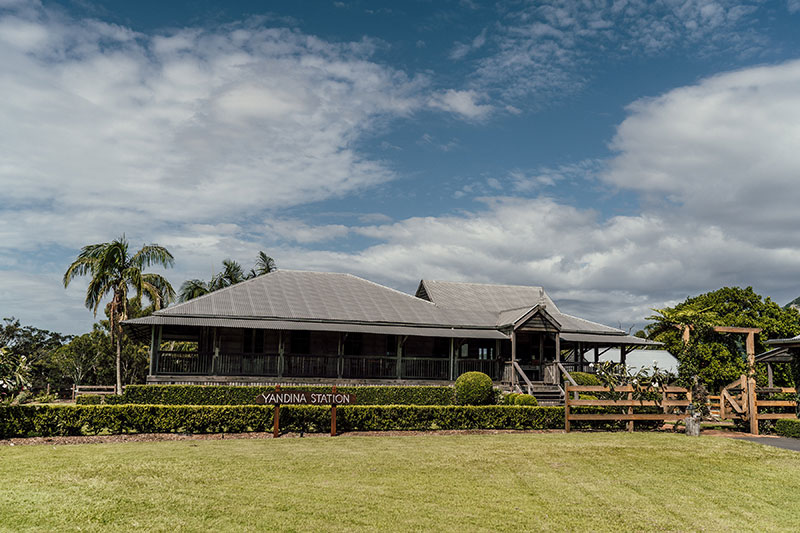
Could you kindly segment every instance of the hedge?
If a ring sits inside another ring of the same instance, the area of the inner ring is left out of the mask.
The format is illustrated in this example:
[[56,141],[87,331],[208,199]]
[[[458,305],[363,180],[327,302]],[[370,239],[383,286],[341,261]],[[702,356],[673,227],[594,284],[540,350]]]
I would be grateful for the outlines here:
[[102,403],[102,397],[99,395],[80,395],[75,400],[76,405],[98,405]]
[[[31,405],[0,407],[0,438],[39,436],[90,435],[102,433],[233,433],[272,430],[272,406],[182,406],[126,404],[122,405],[61,406]],[[523,430],[564,428],[564,409],[559,407],[499,406],[394,406],[345,406],[337,408],[337,430],[344,431],[514,429]],[[281,410],[280,426],[282,431],[330,432],[330,408],[317,406],[283,406]]]
[[[257,396],[265,392],[273,392],[275,387],[241,386],[164,385],[128,385],[121,396],[112,395],[106,396],[105,403],[110,404],[190,405],[253,405]],[[454,405],[454,388],[446,386],[357,386],[355,387],[338,387],[337,392],[354,394],[358,405]],[[282,386],[281,390],[302,390],[312,392],[327,393],[331,392],[331,387],[318,386],[300,387]]]
[[775,433],[782,436],[789,437],[800,438],[800,419],[778,419],[775,425]]

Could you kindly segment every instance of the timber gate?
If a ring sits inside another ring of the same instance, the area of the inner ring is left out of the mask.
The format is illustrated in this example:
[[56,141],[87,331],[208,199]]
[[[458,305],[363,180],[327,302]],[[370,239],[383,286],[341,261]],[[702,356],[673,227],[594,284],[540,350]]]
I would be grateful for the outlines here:
[[[743,375],[739,378],[722,389],[719,397],[709,397],[712,401],[712,413],[717,404],[720,420],[740,420],[749,423],[750,434],[759,434],[758,421],[763,420],[772,420],[797,417],[797,401],[783,398],[775,399],[774,394],[795,394],[797,389],[784,387],[758,388],[754,378]],[[786,412],[786,408],[792,408],[790,412]],[[718,399],[718,404],[714,401]]]

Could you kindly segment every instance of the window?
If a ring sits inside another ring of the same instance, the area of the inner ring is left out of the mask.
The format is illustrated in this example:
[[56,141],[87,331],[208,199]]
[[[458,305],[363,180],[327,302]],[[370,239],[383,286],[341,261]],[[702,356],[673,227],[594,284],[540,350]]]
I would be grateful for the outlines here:
[[494,347],[478,347],[478,359],[487,360],[494,359]]

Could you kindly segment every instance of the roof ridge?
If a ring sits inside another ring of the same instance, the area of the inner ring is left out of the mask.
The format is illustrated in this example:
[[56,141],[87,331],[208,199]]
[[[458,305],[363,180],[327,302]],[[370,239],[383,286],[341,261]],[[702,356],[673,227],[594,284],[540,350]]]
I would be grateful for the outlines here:
[[531,285],[509,284],[496,283],[474,282],[450,281],[440,280],[426,279],[422,279],[423,282],[428,281],[434,283],[446,283],[450,284],[471,285],[478,285],[494,287],[501,287],[518,288],[520,287],[545,290],[542,285]]
[[351,277],[379,287],[385,289],[395,292],[406,297],[411,298],[416,301],[424,302],[428,304],[432,305],[438,308],[435,303],[428,300],[423,299],[396,289],[378,283],[355,275],[350,273],[340,273],[343,275]]

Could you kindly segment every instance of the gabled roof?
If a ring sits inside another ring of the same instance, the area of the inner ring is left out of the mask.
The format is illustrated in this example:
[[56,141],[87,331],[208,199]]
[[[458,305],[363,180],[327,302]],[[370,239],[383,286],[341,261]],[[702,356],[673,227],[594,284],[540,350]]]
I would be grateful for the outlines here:
[[154,316],[170,316],[259,319],[268,318],[274,319],[444,326],[473,326],[494,327],[496,315],[487,311],[442,309],[430,302],[349,274],[284,270],[279,270],[225,288],[157,312]]
[[[540,309],[566,333],[575,332],[616,337],[625,334],[620,330],[561,313],[541,287],[478,284],[422,280],[416,297],[349,274],[285,270],[278,270],[162,310],[149,317],[125,321],[126,327],[143,331],[152,324],[199,326],[197,325],[254,328],[270,328],[269,323],[287,329],[325,329],[346,331],[348,326],[359,325],[366,332],[378,327],[449,328],[453,337],[498,338],[503,335],[498,330],[513,325],[536,308]],[[432,329],[418,334],[433,334]]]
[[428,300],[443,308],[495,311],[498,315],[497,326],[510,325],[537,305],[542,305],[564,332],[588,332],[600,334],[623,335],[624,331],[560,312],[558,308],[541,286],[502,285],[439,281],[422,279],[416,293],[418,297]]
[[422,279],[417,292],[417,296],[431,301],[442,307],[458,309],[473,309],[497,312],[523,308],[529,309],[538,304],[544,304],[550,313],[558,312],[558,308],[541,286],[520,286],[440,281]]

